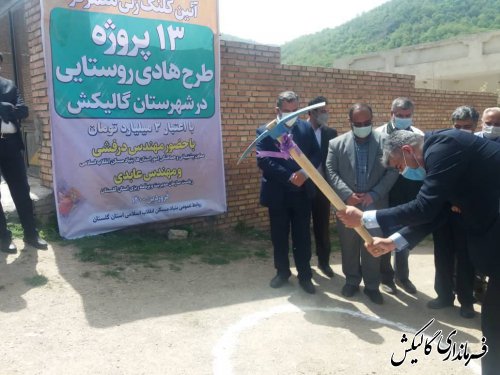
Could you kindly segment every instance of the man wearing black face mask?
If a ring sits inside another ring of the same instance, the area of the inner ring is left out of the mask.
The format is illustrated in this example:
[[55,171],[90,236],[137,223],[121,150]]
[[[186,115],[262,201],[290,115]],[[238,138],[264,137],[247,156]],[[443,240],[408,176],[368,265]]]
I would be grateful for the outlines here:
[[[330,140],[328,154],[326,162],[327,180],[340,197],[346,204],[355,206],[365,209],[376,209],[388,207],[388,193],[399,175],[394,168],[386,168],[381,164],[382,148],[384,136],[378,132],[372,132],[372,109],[368,104],[358,103],[352,106],[349,113],[349,119],[352,131]],[[337,227],[341,246],[342,260],[342,270],[346,278],[346,283],[342,289],[342,296],[351,297],[359,290],[359,285],[362,279],[365,285],[364,292],[374,304],[383,304],[383,298],[379,290],[380,280],[380,261],[367,252],[362,240],[354,230],[347,227],[337,220]]]
[[[313,229],[316,246],[316,252],[318,259],[318,268],[328,277],[333,277],[334,273],[329,263],[329,259],[331,250],[329,233],[330,211],[330,203],[327,197],[318,188],[312,202],[312,209]],[[326,177],[325,163],[328,152],[329,141],[337,136],[337,132],[335,129],[328,127],[328,103],[326,98],[322,96],[318,96],[308,103],[309,106],[323,102],[327,104],[323,107],[309,111],[309,121],[315,133],[321,152],[321,164],[318,169],[323,177]]]
[[[392,294],[397,294],[397,289],[395,281],[407,292],[413,294],[417,292],[416,288],[409,278],[409,266],[408,262],[409,254],[409,250],[404,250],[394,254],[395,262],[394,270],[391,264],[391,252],[382,256],[380,261],[381,267],[381,289],[386,292]],[[399,130],[405,130],[423,135],[422,131],[413,126],[414,103],[409,98],[403,97],[399,97],[393,100],[391,107],[391,120],[375,130],[383,134],[388,135]],[[389,206],[391,207],[405,203],[415,198],[422,184],[419,180],[418,170],[407,171],[406,176],[400,175],[389,193]]]

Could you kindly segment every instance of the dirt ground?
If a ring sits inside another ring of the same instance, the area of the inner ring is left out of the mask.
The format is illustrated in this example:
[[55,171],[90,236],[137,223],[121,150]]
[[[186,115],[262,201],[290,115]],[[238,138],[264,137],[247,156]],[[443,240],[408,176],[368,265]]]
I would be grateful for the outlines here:
[[[296,278],[292,276],[290,285],[275,291],[267,285],[274,274],[272,259],[249,259],[218,266],[189,262],[184,263],[179,271],[162,261],[159,269],[128,265],[119,278],[104,275],[102,266],[76,260],[73,248],[52,246],[46,251],[37,251],[16,240],[19,252],[15,255],[0,254],[0,375],[23,374],[216,374],[252,375],[311,374],[317,375],[342,374],[434,374],[480,374],[480,360],[451,360],[454,353],[440,354],[434,346],[428,355],[424,354],[424,345],[418,346],[422,336],[417,336],[414,342],[417,348],[410,350],[416,332],[434,317],[436,321],[427,328],[425,341],[442,329],[443,343],[454,328],[459,332],[451,339],[458,345],[467,341],[471,353],[480,353],[480,313],[472,320],[461,319],[458,306],[438,311],[428,310],[424,304],[435,296],[433,289],[434,269],[431,249],[423,247],[414,250],[410,258],[411,276],[420,292],[415,296],[401,292],[396,296],[384,295],[384,305],[373,305],[362,292],[348,300],[339,294],[344,282],[337,254],[331,261],[337,276],[330,280],[315,272],[316,295],[308,295],[300,289]],[[25,280],[42,274],[49,279],[45,285],[34,287]],[[391,365],[391,356],[396,361],[406,360],[399,366]]]

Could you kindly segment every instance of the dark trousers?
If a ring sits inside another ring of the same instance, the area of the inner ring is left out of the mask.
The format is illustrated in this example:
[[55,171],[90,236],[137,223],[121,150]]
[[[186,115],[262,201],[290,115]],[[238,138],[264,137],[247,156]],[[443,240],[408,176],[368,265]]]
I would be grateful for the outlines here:
[[[408,260],[410,252],[409,250],[402,250],[404,251],[395,252],[394,270],[391,263],[391,252],[380,257],[380,261],[381,283],[387,283],[393,281],[395,277],[400,280],[409,280],[409,265]],[[406,203],[414,199],[418,193],[423,182],[410,180],[405,178],[400,175],[389,193],[389,206],[392,207]]]
[[380,262],[381,282],[386,284],[392,282],[395,277],[400,280],[409,280],[409,268],[408,264],[409,250],[403,250],[398,252],[394,252],[395,261],[394,264],[394,270],[391,264],[391,252],[383,255],[380,258]]
[[[0,138],[0,171],[9,188],[14,203],[21,223],[24,231],[24,237],[33,237],[37,235],[34,216],[33,204],[29,194],[30,190],[28,183],[25,165],[22,152],[19,148],[14,136],[10,135],[5,138]],[[11,233],[7,229],[6,216],[0,204],[0,239],[4,241],[10,241],[11,237]]]
[[[460,305],[472,305],[474,301],[473,294],[474,276],[475,274],[473,265],[468,254],[467,243],[466,229],[460,215],[456,214],[451,214],[447,222],[438,228],[433,232],[434,244],[435,278],[434,288],[439,298],[448,301],[454,301],[454,291],[455,289]],[[456,273],[456,282],[454,282],[454,276]]]
[[310,267],[311,251],[310,223],[311,211],[311,201],[307,197],[306,192],[287,192],[283,206],[273,206],[269,207],[269,213],[271,232],[271,238],[274,250],[274,264],[278,274],[287,277],[291,276],[289,258],[289,236],[291,231],[292,243],[292,250],[294,259],[298,274],[299,280],[308,280],[312,278],[312,272]]
[[330,203],[327,197],[322,192],[318,190],[315,195],[312,202],[312,210],[313,230],[316,247],[316,254],[318,258],[318,263],[328,265],[331,250],[329,230],[330,212]]
[[498,274],[489,277],[488,285],[482,307],[481,322],[482,332],[487,341],[486,342],[489,348],[489,352],[482,358],[482,375],[497,375],[500,371],[500,278]]

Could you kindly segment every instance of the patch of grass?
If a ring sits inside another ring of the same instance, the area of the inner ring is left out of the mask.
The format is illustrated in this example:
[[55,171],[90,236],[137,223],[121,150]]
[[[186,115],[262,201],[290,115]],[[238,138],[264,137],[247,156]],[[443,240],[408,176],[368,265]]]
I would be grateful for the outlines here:
[[147,268],[156,269],[161,269],[162,267],[157,264],[150,262],[146,262],[148,263],[144,263],[143,266]]
[[270,254],[264,250],[262,249],[258,250],[256,250],[253,255],[256,257],[261,258],[269,258],[270,256]]
[[12,237],[15,238],[23,238],[23,234],[24,235],[22,227],[18,220],[13,220],[10,218],[8,218],[7,227],[12,233]]
[[88,271],[84,271],[86,272],[83,272],[80,276],[84,278],[89,278],[91,275],[92,274]]
[[37,287],[42,286],[48,283],[48,278],[43,275],[39,274],[32,277],[26,278],[24,278],[25,283],[28,285],[33,287]]
[[169,265],[169,269],[173,271],[177,272],[181,271],[182,268],[179,266],[175,264],[171,263]]
[[57,219],[56,215],[52,215],[47,221],[40,226],[39,234],[46,240],[50,242],[61,242],[65,241],[59,234]]
[[[105,276],[121,278],[120,270],[112,267],[123,264],[135,264],[151,268],[162,268],[156,264],[161,260],[167,260],[171,262],[169,266],[171,270],[179,271],[183,262],[188,260],[216,265],[227,264],[231,262],[250,257],[265,258],[269,257],[268,250],[271,246],[268,233],[251,227],[242,222],[238,223],[233,229],[222,232],[210,230],[194,232],[191,227],[182,227],[189,232],[188,239],[168,240],[166,230],[160,233],[152,230],[137,228],[130,228],[109,233],[72,240],[65,240],[58,235],[57,224],[55,220],[43,227],[43,237],[50,241],[56,241],[62,245],[71,244],[77,248],[76,256],[80,261],[95,263],[109,267],[104,272]],[[82,274],[82,277],[90,277],[90,274]]]
[[108,269],[103,271],[103,275],[107,277],[110,277],[115,278],[120,280],[124,280],[124,278],[122,274],[122,272],[124,269],[120,267],[116,267],[118,268]]

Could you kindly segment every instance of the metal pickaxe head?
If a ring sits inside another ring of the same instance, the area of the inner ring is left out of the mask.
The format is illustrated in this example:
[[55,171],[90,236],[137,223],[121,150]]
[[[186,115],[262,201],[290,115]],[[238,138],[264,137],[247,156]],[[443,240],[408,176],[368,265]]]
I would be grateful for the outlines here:
[[305,107],[294,112],[290,113],[278,120],[276,119],[270,122],[265,126],[266,130],[257,137],[247,148],[239,159],[237,163],[238,164],[245,158],[247,157],[251,150],[258,142],[264,138],[269,136],[273,138],[273,139],[277,139],[284,134],[290,132],[295,124],[298,116],[304,113],[309,111],[327,105],[323,102],[321,103],[317,103],[313,105]]

